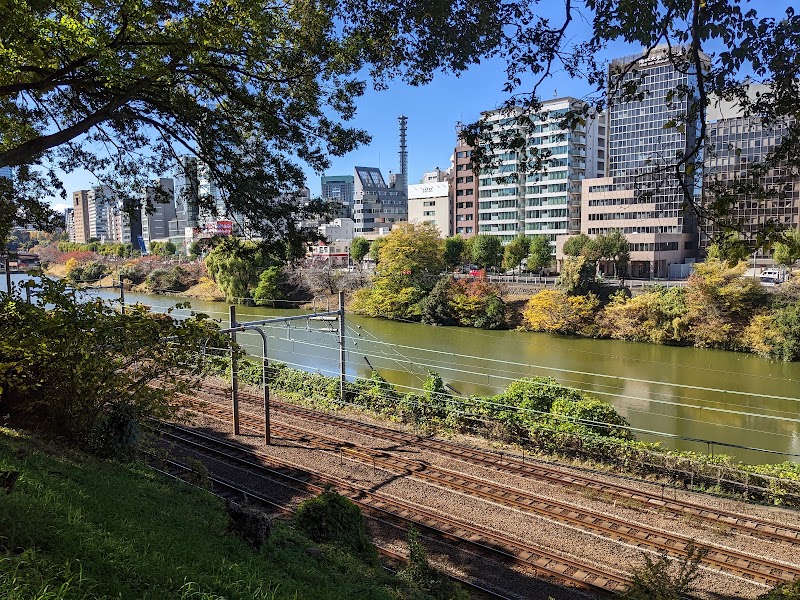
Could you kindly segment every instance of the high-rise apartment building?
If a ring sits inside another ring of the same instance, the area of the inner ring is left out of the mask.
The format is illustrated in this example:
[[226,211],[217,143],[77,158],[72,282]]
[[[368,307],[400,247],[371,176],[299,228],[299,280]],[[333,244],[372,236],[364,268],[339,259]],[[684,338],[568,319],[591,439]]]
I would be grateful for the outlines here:
[[75,236],[74,208],[67,207],[64,212],[65,230],[68,236],[68,240],[73,243],[76,241]]
[[89,226],[89,237],[100,241],[104,241],[109,238],[108,225],[108,213],[113,203],[111,189],[107,186],[98,186],[88,191],[87,198],[87,210]]
[[74,235],[76,243],[85,244],[90,237],[90,228],[89,215],[88,198],[89,190],[81,190],[73,192],[73,209]]
[[355,235],[371,239],[388,233],[394,223],[408,220],[408,202],[405,190],[405,183],[402,177],[393,181],[394,185],[386,185],[379,168],[370,167],[355,167],[353,217],[355,224]]
[[[609,92],[608,144],[607,177],[583,181],[581,231],[592,236],[618,230],[625,235],[631,246],[631,270],[635,277],[668,276],[671,265],[682,263],[697,255],[698,242],[697,223],[693,213],[686,207],[684,187],[692,193],[696,202],[700,200],[699,182],[689,177],[682,182],[675,173],[674,165],[678,158],[693,150],[698,140],[699,128],[697,73],[686,59],[685,49],[660,46],[649,52],[613,60],[610,66],[610,80],[617,83]],[[636,98],[622,92],[624,86],[635,84],[644,95]],[[614,76],[627,71],[621,78]]]
[[336,176],[321,176],[321,197],[323,201],[336,205],[338,208],[333,213],[333,217],[338,218],[349,218],[352,216],[354,192],[354,176],[350,175],[340,175]]
[[450,181],[450,216],[451,220],[450,231],[466,239],[476,235],[478,218],[478,172],[474,171],[471,157],[473,148],[459,139],[451,157]]
[[[582,179],[595,177],[605,166],[605,122],[602,114],[574,127],[568,127],[564,120],[568,112],[583,109],[586,104],[574,98],[566,97],[543,102],[541,110],[534,114],[525,113],[522,109],[493,111],[484,114],[484,120],[492,129],[497,145],[493,150],[495,166],[481,171],[478,183],[478,233],[497,235],[505,244],[521,233],[529,236],[546,235],[555,249],[556,237],[578,232],[580,225],[580,188]],[[525,138],[529,155],[537,154],[544,159],[540,166],[529,160],[527,166],[522,164],[519,153],[498,143],[504,135],[514,135]],[[457,206],[460,198],[456,196],[455,201]]]

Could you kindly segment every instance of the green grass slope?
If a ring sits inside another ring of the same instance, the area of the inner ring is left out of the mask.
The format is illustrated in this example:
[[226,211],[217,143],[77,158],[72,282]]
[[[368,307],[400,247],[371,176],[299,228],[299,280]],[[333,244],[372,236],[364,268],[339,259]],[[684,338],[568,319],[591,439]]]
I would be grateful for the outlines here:
[[105,462],[40,444],[8,430],[0,429],[0,470],[18,469],[22,473],[10,496],[0,492],[0,598],[26,600],[90,598],[218,600],[222,599],[390,599],[420,597],[408,584],[335,549],[326,547],[322,554],[306,552],[313,543],[288,526],[279,525],[261,551],[255,553],[239,539],[225,532],[227,519],[222,502],[207,493],[159,476],[141,465]]

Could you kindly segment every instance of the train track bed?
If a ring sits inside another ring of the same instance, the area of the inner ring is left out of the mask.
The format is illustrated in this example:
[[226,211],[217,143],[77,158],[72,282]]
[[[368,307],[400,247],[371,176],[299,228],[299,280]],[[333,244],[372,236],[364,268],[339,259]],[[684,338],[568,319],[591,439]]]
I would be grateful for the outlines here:
[[[281,407],[274,407],[273,422],[277,425],[291,425],[375,451],[379,451],[483,479],[496,485],[516,488],[525,494],[545,497],[602,513],[619,520],[650,525],[718,546],[739,550],[768,558],[777,558],[776,549],[785,553],[787,563],[794,564],[791,557],[798,550],[787,543],[777,543],[749,535],[738,535],[726,525],[700,520],[694,514],[672,516],[664,507],[629,498],[623,498],[588,488],[583,490],[512,473],[496,468],[515,461],[502,461],[499,465],[481,466],[408,443],[379,437],[380,429],[369,433],[353,431],[342,426],[342,422],[319,423],[301,411],[289,414]],[[401,496],[409,495],[435,510],[448,514],[456,509],[468,519],[485,526],[514,533],[533,543],[547,545],[566,556],[588,556],[600,566],[629,565],[642,560],[634,539],[623,544],[607,539],[608,533],[598,530],[586,534],[573,524],[561,523],[532,514],[523,507],[512,510],[469,494],[420,481],[379,464],[376,469],[349,459],[341,462],[334,452],[314,451],[311,444],[299,443],[284,431],[276,434],[276,446],[269,451],[289,455],[296,465],[309,464],[328,473],[340,471],[367,485]],[[758,572],[733,577],[707,571],[703,575],[703,588],[710,592],[738,597],[754,597],[763,592],[766,587],[746,582],[745,577],[758,578]],[[230,428],[225,423],[201,417],[197,421],[223,433]],[[242,411],[260,414],[261,405],[243,396]],[[210,391],[206,400],[228,406],[223,396]],[[339,413],[314,413],[329,416],[336,420],[353,421]],[[761,569],[764,583],[771,581],[769,572]],[[262,442],[257,436],[252,436],[254,445]],[[360,415],[358,421],[374,426]],[[251,436],[254,432],[244,428],[243,433]],[[396,431],[398,435],[408,436],[408,432]],[[697,494],[685,494],[694,501]],[[566,470],[586,476],[586,472]],[[606,477],[613,483],[616,478]]]
[[[564,586],[553,576],[552,582],[542,579],[524,564],[512,564],[495,558],[478,544],[455,545],[450,541],[440,541],[435,531],[422,527],[430,562],[444,572],[462,582],[475,598],[510,599],[547,598],[551,596],[557,600],[584,600],[589,597],[585,591]],[[278,505],[291,512],[298,502],[331,483],[328,477],[317,478],[302,468],[287,467],[267,457],[267,467],[276,468],[275,474],[256,473],[245,465],[237,465],[203,448],[182,445],[180,438],[193,440],[178,429],[176,438],[169,434],[164,440],[172,445],[171,455],[184,465],[200,459],[215,479],[225,482],[222,494],[233,501],[242,502],[245,495],[250,503],[257,504],[256,498],[267,498],[275,504],[266,508],[268,512],[278,513]],[[386,512],[373,509],[368,502],[362,507],[374,539],[384,554],[393,554],[396,558],[407,555],[407,520],[394,518]],[[352,495],[346,482],[339,482],[338,489],[346,495]],[[404,510],[407,517],[413,517],[414,508],[408,505]],[[235,440],[238,444],[247,448],[247,436]],[[358,500],[364,501],[369,494],[359,494]],[[231,491],[233,481],[236,488],[246,493]],[[189,442],[206,444],[201,438]],[[390,508],[391,499],[387,499],[385,508]],[[428,521],[431,526],[437,526],[433,521]]]

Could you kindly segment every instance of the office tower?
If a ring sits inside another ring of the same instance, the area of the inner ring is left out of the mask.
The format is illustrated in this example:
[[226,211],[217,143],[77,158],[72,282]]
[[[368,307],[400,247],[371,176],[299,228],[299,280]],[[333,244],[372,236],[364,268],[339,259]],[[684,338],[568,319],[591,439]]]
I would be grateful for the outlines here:
[[199,226],[199,202],[200,186],[198,168],[198,160],[192,156],[181,156],[173,179],[174,183],[174,192],[176,211],[176,217],[169,222],[169,232],[171,237],[184,237],[188,228],[195,228]]
[[[154,181],[153,185],[149,186],[142,192],[141,225],[142,232],[141,236],[148,251],[152,242],[169,239],[169,222],[176,217],[174,198],[174,183],[172,178],[161,178]],[[152,207],[147,209],[149,203]]]
[[68,240],[73,243],[76,241],[75,236],[75,232],[74,209],[69,207],[64,210],[65,231],[68,235]]
[[[772,164],[766,172],[751,180],[749,170],[756,164],[764,162],[788,132],[791,121],[780,121],[766,126],[758,116],[743,117],[737,107],[721,102],[711,106],[707,116],[708,145],[705,157],[703,178],[704,202],[711,201],[711,195],[718,193],[736,193],[736,200],[731,207],[730,219],[741,224],[743,236],[747,239],[756,239],[758,230],[767,225],[785,229],[800,229],[800,178],[783,163]],[[710,221],[701,223],[701,247],[706,248],[720,232],[719,224]],[[745,182],[756,184],[763,196],[753,191],[745,194],[731,188]],[[767,86],[753,85],[749,91],[751,95],[768,91]],[[756,249],[758,256],[769,257],[769,251],[764,247]]]
[[[667,277],[672,267],[696,256],[698,240],[696,216],[686,207],[685,187],[698,203],[700,199],[699,181],[689,176],[678,179],[674,166],[679,157],[695,150],[699,133],[697,74],[692,65],[687,62],[685,50],[660,46],[649,52],[612,60],[609,80],[617,83],[609,92],[608,177],[583,182],[581,231],[593,236],[617,230],[622,232],[630,242],[632,275],[636,277]],[[622,92],[623,86],[636,84],[644,97],[633,98]],[[614,76],[624,71],[628,72],[622,78]]]
[[321,176],[321,197],[323,201],[336,205],[338,208],[331,214],[335,218],[350,218],[352,214],[354,191],[354,177],[351,175],[341,175],[337,176]]
[[85,244],[90,237],[90,226],[89,217],[88,198],[89,190],[80,190],[73,192],[73,214],[75,237],[75,242],[81,244]]
[[353,219],[355,223],[355,235],[373,238],[389,233],[393,223],[408,220],[408,206],[406,193],[401,181],[395,180],[393,185],[387,185],[379,169],[371,167],[355,167],[354,188],[354,202]]

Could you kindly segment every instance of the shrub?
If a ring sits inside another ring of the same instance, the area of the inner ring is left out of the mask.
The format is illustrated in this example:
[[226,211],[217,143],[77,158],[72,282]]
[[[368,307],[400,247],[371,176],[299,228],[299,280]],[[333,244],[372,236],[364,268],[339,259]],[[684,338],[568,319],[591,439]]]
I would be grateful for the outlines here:
[[536,377],[513,381],[500,397],[504,402],[524,409],[546,413],[550,411],[555,400],[565,400],[571,402],[576,402],[583,399],[581,393],[558,384],[554,379],[547,377]]
[[169,416],[173,410],[169,401],[175,392],[188,391],[203,373],[197,360],[203,342],[222,343],[216,336],[217,327],[202,315],[176,321],[167,315],[151,315],[143,307],[131,306],[124,315],[100,300],[84,301],[65,293],[65,282],[41,278],[41,305],[29,304],[16,295],[0,296],[0,392],[4,413],[10,415],[13,422],[32,425],[104,454],[112,454],[138,440],[137,421],[143,418]]
[[[556,416],[553,420],[554,425],[559,426],[567,425],[566,429],[580,432],[586,431],[605,436],[617,437],[629,439],[633,437],[627,429],[629,423],[622,416],[618,414],[612,405],[593,398],[582,398],[578,400],[559,398],[552,403],[551,413]],[[602,425],[607,423],[613,426]]]
[[687,343],[689,339],[686,297],[684,288],[659,286],[652,291],[629,299],[621,293],[615,294],[598,318],[602,333],[613,338],[664,344],[673,343]]
[[407,566],[400,572],[400,576],[406,579],[433,598],[441,600],[469,600],[470,595],[456,583],[432,567],[428,561],[426,549],[420,540],[419,531],[412,525],[409,529],[408,537],[409,549],[409,556]]
[[622,597],[626,600],[682,600],[690,596],[693,589],[693,583],[699,578],[699,567],[702,560],[708,551],[704,549],[700,550],[691,542],[687,547],[685,556],[673,562],[665,553],[655,560],[648,554],[643,555],[644,565],[631,573],[631,584]]
[[595,312],[599,305],[599,300],[593,293],[586,296],[570,296],[563,292],[554,290],[543,290],[530,298],[523,312],[523,324],[527,330],[576,335],[593,335],[597,332],[594,322]]
[[377,564],[377,551],[368,533],[362,513],[356,504],[331,489],[327,489],[317,496],[304,501],[299,505],[294,517],[296,525],[314,541],[318,543],[326,543],[338,546],[357,555],[369,564]]

